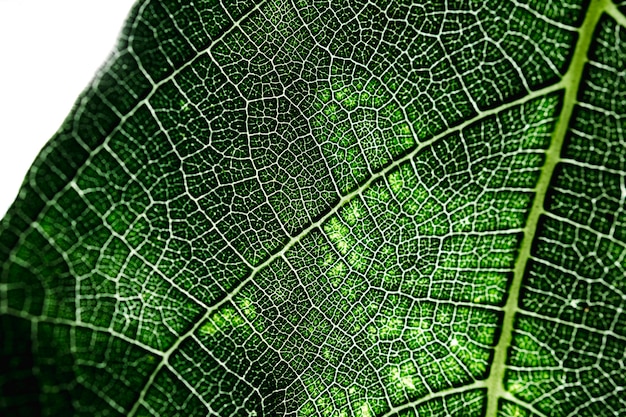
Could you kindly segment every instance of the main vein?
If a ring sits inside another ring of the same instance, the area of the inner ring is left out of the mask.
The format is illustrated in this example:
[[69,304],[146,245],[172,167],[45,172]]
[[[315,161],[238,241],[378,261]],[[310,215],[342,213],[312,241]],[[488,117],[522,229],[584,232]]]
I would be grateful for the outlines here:
[[166,364],[171,356],[187,338],[194,334],[203,323],[216,311],[234,298],[249,282],[253,281],[258,273],[277,259],[284,256],[289,250],[315,229],[319,228],[331,217],[337,214],[339,210],[349,202],[361,195],[378,179],[387,175],[391,171],[403,163],[413,158],[420,152],[453,133],[458,132],[473,124],[490,116],[559,90],[563,88],[562,83],[558,83],[536,91],[519,99],[480,113],[471,119],[447,130],[420,144],[411,152],[396,160],[385,168],[375,173],[363,184],[355,190],[341,198],[339,202],[323,216],[293,237],[289,241],[283,248],[252,269],[251,274],[230,291],[226,296],[211,306],[207,306],[206,310],[188,331],[180,335],[176,342],[163,354],[161,360],[154,369],[128,414],[131,417],[135,415],[160,371]]
[[495,348],[494,357],[487,382],[488,394],[486,417],[496,417],[498,413],[498,401],[506,396],[504,381],[506,366],[507,354],[513,338],[513,326],[523,279],[531,254],[531,249],[534,238],[537,231],[540,217],[544,211],[544,202],[556,166],[560,159],[561,151],[570,123],[577,97],[582,76],[592,38],[601,15],[613,4],[608,0],[591,0],[583,22],[578,32],[579,36],[569,68],[560,83],[565,89],[562,107],[557,125],[553,133],[550,146],[546,152],[546,159],[541,171],[535,191],[536,195],[524,229],[522,243],[514,268],[513,279],[508,294],[507,301],[503,310],[504,314],[499,341]]

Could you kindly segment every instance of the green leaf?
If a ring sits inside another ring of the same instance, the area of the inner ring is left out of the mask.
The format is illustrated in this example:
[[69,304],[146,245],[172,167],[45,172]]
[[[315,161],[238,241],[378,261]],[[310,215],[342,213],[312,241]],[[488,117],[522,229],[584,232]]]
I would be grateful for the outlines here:
[[5,415],[190,416],[468,416],[507,417],[616,416],[626,414],[626,35],[626,4],[606,0],[417,2],[305,1],[145,1],[134,6],[114,53],[30,169],[18,198],[0,225],[1,410]]

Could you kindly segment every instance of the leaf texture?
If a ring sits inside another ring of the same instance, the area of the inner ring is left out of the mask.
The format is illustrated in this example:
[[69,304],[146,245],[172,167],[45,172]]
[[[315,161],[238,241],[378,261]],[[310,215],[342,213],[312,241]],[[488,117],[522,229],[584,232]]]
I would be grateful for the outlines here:
[[0,408],[6,415],[185,416],[468,416],[505,417],[618,416],[626,413],[626,124],[626,3],[605,0],[408,2],[404,1],[141,1],[135,5],[112,55],[28,172],[20,194],[0,226],[0,322],[2,326]]

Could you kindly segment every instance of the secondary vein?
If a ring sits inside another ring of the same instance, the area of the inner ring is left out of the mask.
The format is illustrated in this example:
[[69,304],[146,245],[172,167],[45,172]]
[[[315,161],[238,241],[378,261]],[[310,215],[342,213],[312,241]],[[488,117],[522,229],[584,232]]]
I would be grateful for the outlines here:
[[560,160],[561,151],[570,123],[574,108],[577,102],[577,97],[590,44],[598,22],[603,12],[607,11],[612,4],[609,0],[591,0],[585,18],[578,32],[579,36],[569,68],[559,84],[565,88],[565,92],[560,116],[553,133],[550,146],[546,152],[546,159],[541,171],[535,191],[535,198],[524,229],[520,251],[515,264],[513,277],[504,309],[504,314],[499,341],[495,348],[494,357],[487,382],[488,390],[486,417],[497,417],[499,400],[506,397],[507,393],[504,382],[507,358],[507,354],[512,342],[513,336],[515,315],[518,308],[519,297],[524,275],[531,255],[532,244],[537,231],[540,218],[544,210],[544,202],[556,166]]

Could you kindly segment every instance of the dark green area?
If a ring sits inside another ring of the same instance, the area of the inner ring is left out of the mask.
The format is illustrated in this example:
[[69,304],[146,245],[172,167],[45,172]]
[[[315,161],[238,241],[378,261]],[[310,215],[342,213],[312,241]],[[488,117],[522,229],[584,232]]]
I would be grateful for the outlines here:
[[509,387],[522,399],[546,415],[610,416],[620,414],[626,407],[621,390],[626,383],[624,372],[626,321],[624,316],[626,281],[626,172],[626,139],[624,132],[626,85],[626,31],[606,16],[599,22],[577,105],[562,155],[563,161],[557,166],[533,251],[533,257],[528,266],[521,307],[537,316],[528,319],[521,314],[517,333],[514,338],[510,363],[513,367],[508,376]]
[[392,415],[395,417],[439,417],[452,416],[477,417],[482,415],[484,401],[486,392],[482,390],[474,390],[458,394],[454,394],[431,400],[427,402]]
[[[352,1],[187,2],[145,0],[134,6],[114,53],[27,174],[22,191],[0,226],[0,368],[0,411],[6,415],[175,416],[483,416],[488,408],[500,417],[613,416],[625,412],[623,372],[626,340],[626,35],[623,16],[603,3],[467,1],[458,2]],[[562,82],[574,53],[587,7],[606,9],[622,20],[604,14],[596,28],[567,134],[535,230],[526,226],[550,147],[563,125],[562,111],[574,102],[562,90],[579,87]],[[520,299],[515,317],[502,386],[511,396],[490,399],[494,385],[487,384],[504,321],[506,299]],[[524,234],[533,240],[520,293],[510,293]]]

